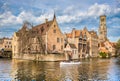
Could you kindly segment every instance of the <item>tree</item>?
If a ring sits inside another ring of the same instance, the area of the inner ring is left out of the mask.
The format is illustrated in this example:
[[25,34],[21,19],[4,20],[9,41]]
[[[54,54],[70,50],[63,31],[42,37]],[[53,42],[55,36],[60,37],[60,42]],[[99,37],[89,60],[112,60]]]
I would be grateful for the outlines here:
[[116,51],[117,55],[120,55],[120,39],[119,39],[116,44]]
[[99,54],[102,58],[106,58],[107,57],[107,53],[103,52],[100,52]]

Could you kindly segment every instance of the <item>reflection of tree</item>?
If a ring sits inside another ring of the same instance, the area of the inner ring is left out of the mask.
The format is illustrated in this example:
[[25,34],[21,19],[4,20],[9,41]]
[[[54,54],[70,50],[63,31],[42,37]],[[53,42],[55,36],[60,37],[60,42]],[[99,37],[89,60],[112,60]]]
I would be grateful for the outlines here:
[[17,70],[16,74],[15,72],[12,73],[15,73],[11,75],[14,75],[14,79],[17,81],[33,81],[31,80],[36,81],[59,81],[59,70],[57,69],[59,69],[57,64],[56,63],[52,62],[40,62],[26,61],[20,61],[18,60],[14,61],[13,69],[14,68],[13,70]]
[[26,61],[22,61],[16,60],[12,62],[14,62],[13,65],[13,71],[17,71],[12,73],[15,73],[12,75],[16,75],[13,77],[17,79],[15,80],[26,81],[24,80],[29,81],[33,80],[38,81],[92,81],[105,80],[109,79],[107,77],[109,76],[107,76],[109,65],[109,61],[104,60],[92,59],[88,59],[84,60],[81,60],[82,63],[79,65],[68,65],[60,67],[59,66],[59,62],[42,62]]

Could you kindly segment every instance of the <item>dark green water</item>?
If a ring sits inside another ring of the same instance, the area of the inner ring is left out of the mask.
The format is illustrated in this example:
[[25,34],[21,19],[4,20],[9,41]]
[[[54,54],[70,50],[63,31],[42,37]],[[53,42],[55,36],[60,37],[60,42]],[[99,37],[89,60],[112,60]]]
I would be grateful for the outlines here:
[[14,60],[4,59],[0,59],[0,81],[104,81],[119,81],[120,79],[120,65],[117,58],[114,58],[110,59],[89,59],[83,60],[82,59],[81,64],[77,65],[68,65],[60,66],[59,62],[38,62],[23,60],[18,60],[12,59]]

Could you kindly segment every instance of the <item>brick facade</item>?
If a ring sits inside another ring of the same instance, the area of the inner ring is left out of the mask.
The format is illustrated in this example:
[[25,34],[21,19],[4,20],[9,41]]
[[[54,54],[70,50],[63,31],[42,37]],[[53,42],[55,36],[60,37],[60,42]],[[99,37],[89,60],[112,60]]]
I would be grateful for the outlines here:
[[[23,53],[23,54],[26,53],[39,53],[43,54],[54,53],[63,53],[64,45],[64,36],[59,27],[56,19],[56,18],[55,14],[53,20],[49,21],[46,19],[45,23],[43,23],[39,25],[35,26],[32,26],[32,25],[28,23],[24,23],[23,27],[18,31],[14,33],[13,38],[12,47],[13,45],[13,57],[14,55],[14,54]],[[26,26],[30,25],[31,27],[31,29]]]

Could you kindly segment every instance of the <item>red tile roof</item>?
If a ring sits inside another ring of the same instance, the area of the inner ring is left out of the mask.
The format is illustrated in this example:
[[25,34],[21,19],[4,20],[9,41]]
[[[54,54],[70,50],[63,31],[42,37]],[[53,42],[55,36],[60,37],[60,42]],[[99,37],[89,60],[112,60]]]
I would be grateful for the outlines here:
[[53,20],[51,21],[49,21],[45,23],[38,25],[33,27],[32,30],[36,31],[40,34],[45,35],[46,33],[49,29],[53,22]]

